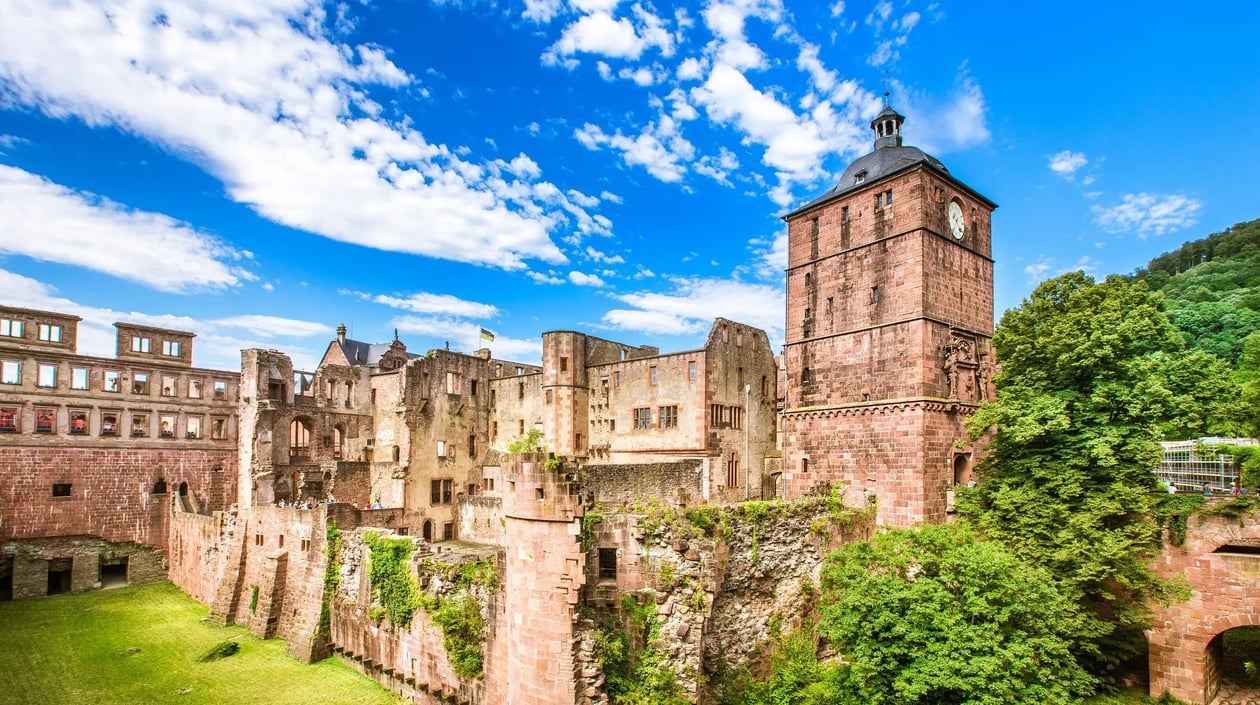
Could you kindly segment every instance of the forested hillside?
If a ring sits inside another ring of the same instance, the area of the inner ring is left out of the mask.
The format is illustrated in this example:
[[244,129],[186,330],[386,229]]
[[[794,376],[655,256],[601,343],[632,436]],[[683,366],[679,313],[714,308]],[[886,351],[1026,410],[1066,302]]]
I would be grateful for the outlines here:
[[1182,245],[1178,250],[1161,255],[1133,275],[1135,279],[1145,280],[1152,289],[1163,292],[1167,298],[1169,314],[1189,345],[1214,354],[1237,367],[1248,335],[1260,330],[1260,219],[1238,224],[1221,232]]

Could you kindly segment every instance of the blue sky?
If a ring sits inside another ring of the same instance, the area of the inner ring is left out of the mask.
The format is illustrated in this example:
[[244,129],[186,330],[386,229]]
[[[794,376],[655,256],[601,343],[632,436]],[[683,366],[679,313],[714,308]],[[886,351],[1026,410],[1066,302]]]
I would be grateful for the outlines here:
[[998,316],[1045,278],[1080,267],[1095,276],[1128,271],[1188,240],[1258,216],[1255,171],[1260,159],[1260,57],[1251,48],[1260,27],[1260,2],[1216,2],[1210,12],[1179,2],[1120,3],[818,2],[711,0],[674,4],[604,0],[314,2],[310,0],[7,0],[0,4],[0,302],[80,314],[82,352],[111,354],[114,320],[127,320],[196,331],[195,364],[235,369],[241,347],[281,348],[310,368],[342,320],[357,340],[388,341],[395,327],[413,352],[443,346],[472,351],[482,327],[495,332],[495,356],[537,361],[541,331],[567,328],[669,351],[697,347],[715,315],[765,327],[776,347],[782,343],[785,229],[778,215],[828,189],[848,162],[872,149],[869,125],[887,85],[894,106],[907,116],[905,140],[942,159],[954,174],[1001,205],[993,221]]

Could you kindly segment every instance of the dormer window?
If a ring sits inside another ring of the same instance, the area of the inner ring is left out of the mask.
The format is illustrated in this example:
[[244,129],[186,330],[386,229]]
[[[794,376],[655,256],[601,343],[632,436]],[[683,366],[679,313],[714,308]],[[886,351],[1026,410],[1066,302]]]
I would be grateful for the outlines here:
[[863,183],[866,179],[868,174],[865,170],[857,172],[854,177],[854,183],[859,184]]
[[147,353],[151,352],[151,339],[145,337],[133,336],[131,348],[132,352]]
[[180,356],[180,343],[176,341],[163,341],[163,348],[162,352],[164,356],[176,357]]
[[62,339],[62,327],[58,325],[42,324],[38,324],[38,339],[41,341],[59,343]]

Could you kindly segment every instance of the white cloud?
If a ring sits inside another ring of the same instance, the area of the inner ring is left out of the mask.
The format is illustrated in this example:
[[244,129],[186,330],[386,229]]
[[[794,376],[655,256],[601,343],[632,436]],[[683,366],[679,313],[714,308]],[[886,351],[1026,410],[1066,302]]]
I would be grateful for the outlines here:
[[525,0],[525,9],[522,13],[522,17],[529,19],[541,24],[550,22],[559,12],[561,4],[560,0]]
[[765,329],[773,341],[782,341],[785,299],[782,287],[747,283],[735,280],[707,278],[679,278],[671,281],[675,289],[670,293],[640,292],[619,295],[615,297],[632,308],[610,310],[602,318],[603,323],[611,328],[649,333],[671,334],[694,333],[707,330],[715,317],[723,317]]
[[1049,167],[1052,172],[1068,181],[1072,181],[1077,171],[1087,166],[1088,160],[1083,153],[1064,150],[1049,158]]
[[845,4],[844,0],[836,0],[830,7],[830,13],[833,18],[837,18],[843,15],[845,8]]
[[403,310],[425,314],[441,314],[472,318],[492,318],[498,315],[498,310],[495,306],[461,299],[450,295],[420,292],[406,296],[375,295],[370,299],[374,302]]
[[590,275],[577,271],[571,271],[568,276],[569,280],[574,284],[580,286],[586,286],[598,288],[605,286],[605,282],[597,275]]
[[678,133],[676,122],[668,116],[662,116],[659,121],[645,126],[639,135],[632,137],[622,134],[619,129],[615,134],[607,134],[598,126],[588,123],[575,132],[575,136],[583,145],[592,150],[608,147],[621,153],[623,161],[630,166],[643,166],[653,177],[666,182],[681,181],[686,170],[685,163],[694,156],[694,147]]
[[703,76],[704,66],[699,59],[692,57],[688,57],[680,63],[675,73],[679,81],[696,80]]
[[463,160],[444,145],[430,143],[404,119],[394,123],[380,116],[381,96],[413,86],[414,80],[376,47],[337,44],[322,23],[325,13],[315,0],[258,0],[252,2],[163,6],[165,22],[153,22],[153,5],[139,0],[115,0],[107,12],[88,2],[45,3],[41,0],[12,0],[0,25],[0,79],[6,86],[6,100],[58,118],[75,117],[92,126],[109,126],[141,136],[195,162],[222,181],[229,196],[274,222],[365,247],[522,270],[526,258],[560,264],[567,260],[548,234],[572,219],[571,205],[533,200],[537,174],[488,182],[482,179],[487,166]]
[[565,59],[581,53],[620,59],[637,59],[648,49],[657,48],[663,56],[671,56],[674,50],[673,37],[665,28],[664,21],[636,3],[632,8],[635,20],[625,17],[615,18],[611,12],[615,4],[600,3],[577,7],[588,12],[564,28],[559,39],[547,50],[543,57],[544,63],[552,65],[559,64]]
[[391,326],[397,328],[400,334],[407,333],[421,336],[421,342],[407,343],[410,352],[419,352],[431,348],[443,348],[450,344],[452,349],[467,352],[489,346],[494,357],[522,362],[533,362],[541,359],[541,340],[513,338],[497,331],[493,343],[480,338],[481,324],[438,316],[403,316],[390,320]]
[[0,165],[0,223],[0,252],[86,268],[163,291],[177,293],[230,288],[257,277],[241,265],[252,257],[248,252],[231,247],[221,240],[162,214],[135,210],[87,192],[75,191],[14,167]]
[[319,335],[330,335],[330,330],[327,324],[267,315],[249,314],[213,319],[207,322],[214,326],[242,329],[254,335],[266,338],[278,336],[309,337]]
[[556,285],[563,284],[564,280],[550,273],[543,273],[531,271],[526,274],[537,284],[548,285]]
[[1201,201],[1183,194],[1151,194],[1143,192],[1134,194],[1123,194],[1120,203],[1107,207],[1092,205],[1095,223],[1104,230],[1114,233],[1136,232],[1140,238],[1177,231],[1196,224],[1198,214],[1203,205]]
[[1046,278],[1046,274],[1052,269],[1053,264],[1053,260],[1043,255],[1035,262],[1024,267],[1024,272],[1026,276],[1026,280],[1029,285],[1034,285],[1042,281]]
[[602,191],[600,195],[601,200],[613,203],[621,204],[625,201],[618,195],[608,191]]
[[589,246],[585,250],[587,256],[593,261],[606,264],[621,264],[625,262],[624,258],[620,255],[608,255]]

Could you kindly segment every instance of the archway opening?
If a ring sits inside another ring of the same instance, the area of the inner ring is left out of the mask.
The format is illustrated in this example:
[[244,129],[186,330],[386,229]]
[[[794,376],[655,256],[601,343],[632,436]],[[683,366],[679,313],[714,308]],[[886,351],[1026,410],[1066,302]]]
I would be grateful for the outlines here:
[[1207,646],[1204,664],[1204,702],[1211,702],[1219,696],[1230,702],[1247,702],[1260,697],[1260,626],[1245,626],[1227,630],[1214,637]]
[[428,542],[432,542],[433,525],[431,520],[426,520],[423,525],[422,530],[422,538]]
[[969,486],[972,481],[972,473],[971,469],[970,456],[966,454],[958,454],[954,456],[953,465],[953,481],[955,486]]

